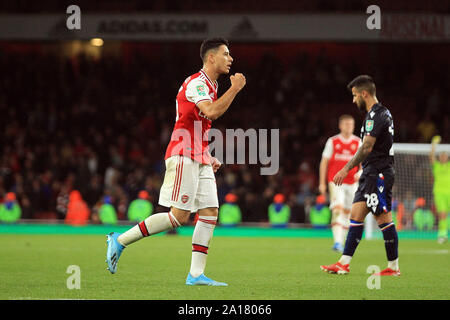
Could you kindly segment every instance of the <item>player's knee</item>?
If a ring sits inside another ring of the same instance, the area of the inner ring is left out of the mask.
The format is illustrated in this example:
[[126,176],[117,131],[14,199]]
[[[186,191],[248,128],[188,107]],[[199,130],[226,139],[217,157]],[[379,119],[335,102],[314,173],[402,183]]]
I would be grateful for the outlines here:
[[378,215],[374,215],[376,221],[378,225],[380,225],[386,223],[391,223],[393,221],[392,216],[390,212],[387,213]]
[[179,209],[172,207],[171,210],[172,213],[177,220],[181,225],[184,225],[188,223],[189,222],[190,212],[185,210]]
[[210,216],[218,216],[218,208],[211,207],[209,208],[200,209],[198,212],[199,215]]
[[343,210],[342,206],[338,205],[334,206],[332,209],[332,213],[335,214],[339,214],[343,212]]
[[352,208],[350,214],[350,219],[355,221],[362,222],[366,219],[365,218],[369,211],[368,210],[365,202],[357,202],[352,205]]
[[178,220],[181,225],[186,225],[189,221],[189,215],[182,215]]

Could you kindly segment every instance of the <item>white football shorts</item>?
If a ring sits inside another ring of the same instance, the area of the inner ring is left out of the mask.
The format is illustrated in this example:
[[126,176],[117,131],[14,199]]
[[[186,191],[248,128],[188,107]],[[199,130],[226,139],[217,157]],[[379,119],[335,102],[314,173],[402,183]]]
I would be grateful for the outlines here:
[[333,182],[329,182],[328,188],[329,186],[330,204],[330,208],[332,209],[339,206],[344,209],[350,210],[353,202],[354,196],[358,187],[358,182],[351,184],[343,184],[337,187]]
[[163,184],[160,190],[159,204],[166,207],[172,207],[193,212],[197,212],[197,210],[212,207],[219,208],[216,182],[213,170],[211,165],[202,164],[182,155],[175,155],[165,160],[166,170]]

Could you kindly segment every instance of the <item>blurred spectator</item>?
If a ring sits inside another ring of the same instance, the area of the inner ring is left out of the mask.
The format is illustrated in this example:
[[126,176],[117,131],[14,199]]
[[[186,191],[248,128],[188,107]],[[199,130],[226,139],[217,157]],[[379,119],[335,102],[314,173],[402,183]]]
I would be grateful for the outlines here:
[[103,203],[100,207],[98,212],[99,218],[102,224],[112,225],[116,225],[118,220],[116,210],[112,204],[111,197],[107,195],[103,197]]
[[222,204],[219,209],[219,222],[221,226],[229,227],[233,227],[238,225],[242,221],[241,211],[237,202],[237,196],[232,193],[228,193],[225,197],[225,203]]
[[8,192],[5,196],[4,203],[0,204],[0,222],[7,223],[12,223],[17,222],[19,218],[20,219],[22,212],[20,205],[17,203],[16,199],[16,195],[12,192]]
[[415,209],[413,215],[413,225],[417,230],[424,231],[424,230],[429,231],[433,229],[434,227],[434,223],[435,219],[431,210],[425,208],[425,206],[426,202],[424,198],[418,198],[415,203]]
[[310,210],[310,221],[313,228],[321,228],[321,229],[325,228],[330,224],[331,216],[331,212],[329,208],[326,204],[326,199],[324,195],[318,195],[316,198],[315,204]]
[[101,180],[101,176],[98,174],[93,174],[90,179],[88,184],[85,189],[85,198],[86,202],[91,209],[101,198],[103,193],[103,186]]
[[402,222],[403,227],[407,228],[411,228],[412,218],[413,213],[415,206],[415,198],[413,192],[413,191],[408,189],[405,194],[405,196],[402,203],[404,211],[402,217]]
[[154,209],[153,204],[149,200],[149,194],[146,190],[141,190],[138,195],[138,198],[132,201],[128,209],[128,220],[132,222],[138,222],[142,221],[152,214]]
[[67,213],[65,219],[65,223],[75,225],[86,225],[90,216],[90,211],[87,205],[83,199],[79,191],[78,190],[74,190],[70,192],[68,205],[67,206]]
[[277,193],[273,199],[273,203],[269,205],[268,212],[269,222],[273,228],[285,228],[289,222],[290,216],[290,208],[285,202],[285,197],[282,193]]
[[417,129],[420,134],[419,138],[419,142],[425,143],[429,143],[430,142],[432,137],[436,134],[436,127],[429,114],[428,114],[417,124]]
[[69,192],[67,186],[62,186],[58,194],[56,202],[56,212],[58,216],[59,219],[65,219],[65,218],[67,214],[67,210],[69,202]]
[[403,202],[396,200],[398,199],[393,198],[392,201],[392,211],[391,211],[394,224],[395,224],[397,229],[401,230],[405,228],[405,207],[403,203]]

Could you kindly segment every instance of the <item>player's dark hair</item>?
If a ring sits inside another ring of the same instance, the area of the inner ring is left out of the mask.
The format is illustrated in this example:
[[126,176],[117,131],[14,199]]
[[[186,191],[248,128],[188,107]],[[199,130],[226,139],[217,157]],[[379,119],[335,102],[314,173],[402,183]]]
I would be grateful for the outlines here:
[[204,60],[205,62],[206,54],[207,52],[212,49],[217,49],[222,45],[226,45],[228,48],[229,44],[228,41],[224,38],[217,38],[205,39],[202,43],[200,47],[200,56],[203,62]]
[[360,75],[353,79],[347,86],[347,87],[350,92],[354,86],[358,91],[364,90],[367,91],[371,96],[375,95],[376,91],[376,87],[374,82],[372,78],[370,76],[366,75]]

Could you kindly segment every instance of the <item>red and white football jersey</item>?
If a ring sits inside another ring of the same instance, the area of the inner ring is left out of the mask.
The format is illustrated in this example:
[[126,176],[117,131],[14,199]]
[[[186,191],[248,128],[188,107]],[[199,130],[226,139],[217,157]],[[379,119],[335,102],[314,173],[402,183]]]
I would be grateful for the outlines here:
[[[327,180],[328,182],[332,182],[334,177],[336,173],[344,167],[349,160],[354,156],[361,144],[361,139],[353,134],[350,138],[346,139],[340,134],[328,138],[323,152],[322,157],[329,159],[328,165]],[[351,184],[355,183],[354,175],[358,172],[359,168],[355,167],[351,170],[350,170],[347,176],[343,181],[344,184]]]
[[175,155],[183,155],[189,157],[193,160],[205,164],[210,164],[210,156],[208,150],[208,133],[211,127],[212,121],[204,116],[201,111],[197,106],[199,102],[207,100],[213,102],[217,100],[217,93],[218,85],[217,81],[212,82],[204,71],[200,71],[190,76],[185,80],[180,88],[176,98],[176,120],[171,138],[165,154],[165,159]]

